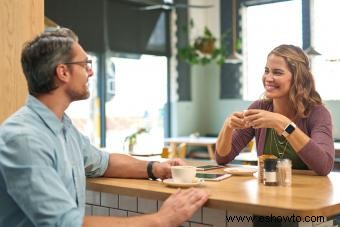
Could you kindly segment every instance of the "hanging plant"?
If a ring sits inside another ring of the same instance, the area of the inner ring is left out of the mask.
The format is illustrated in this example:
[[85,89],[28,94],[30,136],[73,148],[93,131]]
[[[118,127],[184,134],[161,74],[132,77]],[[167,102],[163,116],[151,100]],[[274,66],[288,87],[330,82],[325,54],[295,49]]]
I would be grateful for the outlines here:
[[[203,65],[207,64],[211,62],[215,62],[222,65],[228,53],[225,46],[221,43],[219,48],[216,44],[217,39],[212,33],[209,28],[205,26],[203,34],[195,38],[194,38],[193,42],[186,46],[179,49],[179,55],[180,59],[184,60],[190,64],[199,64]],[[193,21],[191,18],[190,23],[190,27],[193,28]],[[224,39],[226,35],[222,34],[221,40],[225,40]],[[187,32],[186,27],[182,31]]]

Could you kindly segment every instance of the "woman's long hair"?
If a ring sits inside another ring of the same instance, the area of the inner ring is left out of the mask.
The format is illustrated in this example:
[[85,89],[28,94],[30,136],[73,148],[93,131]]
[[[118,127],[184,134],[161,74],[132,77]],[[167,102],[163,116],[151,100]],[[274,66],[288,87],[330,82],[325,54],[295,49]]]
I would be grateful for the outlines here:
[[302,118],[307,117],[310,111],[312,106],[322,103],[321,97],[315,88],[315,84],[313,76],[310,70],[310,62],[308,56],[304,53],[302,49],[296,46],[292,45],[280,45],[272,50],[267,56],[274,55],[279,56],[284,58],[292,75],[291,87],[289,93],[289,100],[293,108],[294,108],[296,117]]

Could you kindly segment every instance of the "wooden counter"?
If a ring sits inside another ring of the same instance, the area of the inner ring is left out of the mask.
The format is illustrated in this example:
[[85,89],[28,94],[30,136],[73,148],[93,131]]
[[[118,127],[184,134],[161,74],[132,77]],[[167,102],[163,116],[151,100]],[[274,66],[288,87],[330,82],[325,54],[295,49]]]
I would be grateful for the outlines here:
[[[206,182],[201,187],[210,191],[210,197],[208,201],[205,205],[207,207],[221,209],[228,209],[241,212],[259,215],[292,215],[304,217],[309,216],[320,216],[329,217],[340,213],[340,172],[332,172],[329,176],[325,177],[300,174],[293,174],[292,183],[292,187],[266,186],[258,183],[256,176],[251,177],[233,176],[225,180],[218,182]],[[168,187],[159,181],[128,179],[94,178],[87,180],[87,189],[95,191],[105,192],[130,196],[142,196],[149,199],[164,200],[171,194],[175,192],[175,188]],[[213,170],[208,172],[223,172],[222,168],[221,170]]]

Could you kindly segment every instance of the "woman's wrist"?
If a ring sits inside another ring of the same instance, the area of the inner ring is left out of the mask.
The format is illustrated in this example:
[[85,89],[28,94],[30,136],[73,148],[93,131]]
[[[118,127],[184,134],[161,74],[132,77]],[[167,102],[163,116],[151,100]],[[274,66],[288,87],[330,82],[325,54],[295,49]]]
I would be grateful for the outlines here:
[[233,127],[231,125],[231,120],[229,116],[226,120],[224,126],[225,124],[225,130],[233,130]]
[[278,135],[282,135],[281,134],[284,130],[287,125],[288,124],[293,121],[290,120],[290,119],[282,115],[282,117],[277,120],[279,121],[276,121],[276,126],[274,128]]

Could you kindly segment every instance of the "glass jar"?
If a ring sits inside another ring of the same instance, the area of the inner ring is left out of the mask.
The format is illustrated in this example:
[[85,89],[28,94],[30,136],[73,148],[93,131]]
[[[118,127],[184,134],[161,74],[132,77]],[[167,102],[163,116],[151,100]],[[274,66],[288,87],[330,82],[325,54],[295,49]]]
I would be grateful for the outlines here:
[[276,156],[274,155],[269,154],[265,154],[258,157],[258,182],[260,183],[264,183],[264,160],[268,158],[276,158]]
[[292,164],[290,159],[279,159],[277,163],[277,172],[278,184],[281,186],[291,186],[292,182]]
[[264,160],[264,184],[267,186],[276,186],[278,185],[277,178],[277,171],[276,173],[277,167],[276,168],[277,163],[277,159],[272,158],[268,158]]

